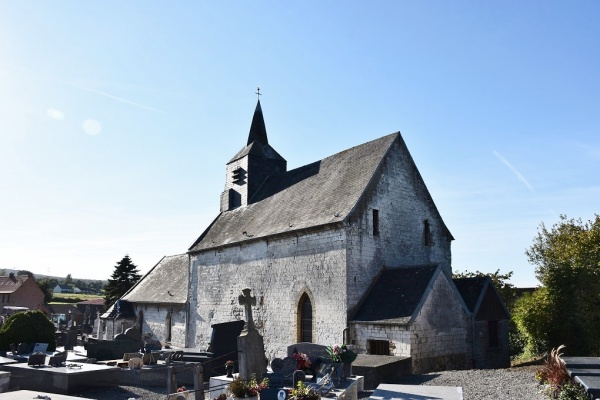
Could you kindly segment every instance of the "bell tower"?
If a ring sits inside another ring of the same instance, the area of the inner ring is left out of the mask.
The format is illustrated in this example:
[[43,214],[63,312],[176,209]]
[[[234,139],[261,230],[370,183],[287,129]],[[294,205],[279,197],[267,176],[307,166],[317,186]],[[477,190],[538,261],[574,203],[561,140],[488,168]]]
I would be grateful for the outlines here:
[[269,145],[260,100],[258,100],[251,125],[247,143],[227,164],[225,190],[221,193],[220,212],[228,211],[251,204],[254,195],[267,178],[273,175],[286,172],[288,162],[282,157]]

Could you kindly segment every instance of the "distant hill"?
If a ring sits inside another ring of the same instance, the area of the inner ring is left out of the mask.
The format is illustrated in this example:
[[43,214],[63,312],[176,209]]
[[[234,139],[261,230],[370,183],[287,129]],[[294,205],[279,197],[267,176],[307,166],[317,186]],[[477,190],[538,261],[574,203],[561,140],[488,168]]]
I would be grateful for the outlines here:
[[[0,276],[6,276],[12,273],[20,275],[31,273],[35,277],[36,281],[47,280],[50,288],[53,289],[57,284],[66,284],[66,277],[41,274],[35,273],[35,272],[22,269],[14,269],[4,268],[0,270]],[[71,278],[71,284],[79,288],[84,293],[94,293],[99,294],[104,286],[107,284],[107,280],[99,280],[80,278]]]

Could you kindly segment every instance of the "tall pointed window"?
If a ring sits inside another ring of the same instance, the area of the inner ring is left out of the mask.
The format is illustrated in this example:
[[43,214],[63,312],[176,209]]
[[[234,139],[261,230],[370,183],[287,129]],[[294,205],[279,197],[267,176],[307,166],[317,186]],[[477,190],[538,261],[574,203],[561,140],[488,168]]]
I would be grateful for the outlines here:
[[172,314],[170,311],[167,315],[165,323],[165,341],[170,342],[172,338],[171,339],[172,333]]
[[140,310],[138,314],[138,317],[137,324],[139,328],[140,333],[143,333],[143,327],[144,315],[142,310]]
[[373,236],[375,236],[379,235],[379,210],[377,209],[373,209],[372,211],[373,223],[373,227],[372,225],[373,231]]
[[304,293],[301,298],[299,304],[299,315],[300,329],[299,336],[300,342],[312,342],[313,320],[313,313],[312,304],[308,295]]

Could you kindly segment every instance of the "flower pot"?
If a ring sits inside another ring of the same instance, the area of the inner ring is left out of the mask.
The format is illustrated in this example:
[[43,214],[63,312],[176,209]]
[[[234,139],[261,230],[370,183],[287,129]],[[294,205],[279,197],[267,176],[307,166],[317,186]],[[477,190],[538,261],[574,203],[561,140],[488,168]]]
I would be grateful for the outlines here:
[[232,365],[227,365],[226,368],[226,376],[229,378],[233,378],[233,372],[234,366]]
[[347,379],[351,377],[351,371],[352,363],[343,363],[343,375],[342,379],[345,381]]

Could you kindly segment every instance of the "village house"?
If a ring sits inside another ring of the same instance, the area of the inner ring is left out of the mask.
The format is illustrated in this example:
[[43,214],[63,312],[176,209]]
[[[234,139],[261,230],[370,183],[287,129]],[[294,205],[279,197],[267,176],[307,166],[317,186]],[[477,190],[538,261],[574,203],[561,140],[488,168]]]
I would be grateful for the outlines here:
[[44,301],[44,294],[38,286],[33,276],[23,275],[16,275],[10,272],[9,276],[0,276],[0,305],[2,308],[2,314],[11,314],[16,311],[27,309],[38,309],[46,312]]

